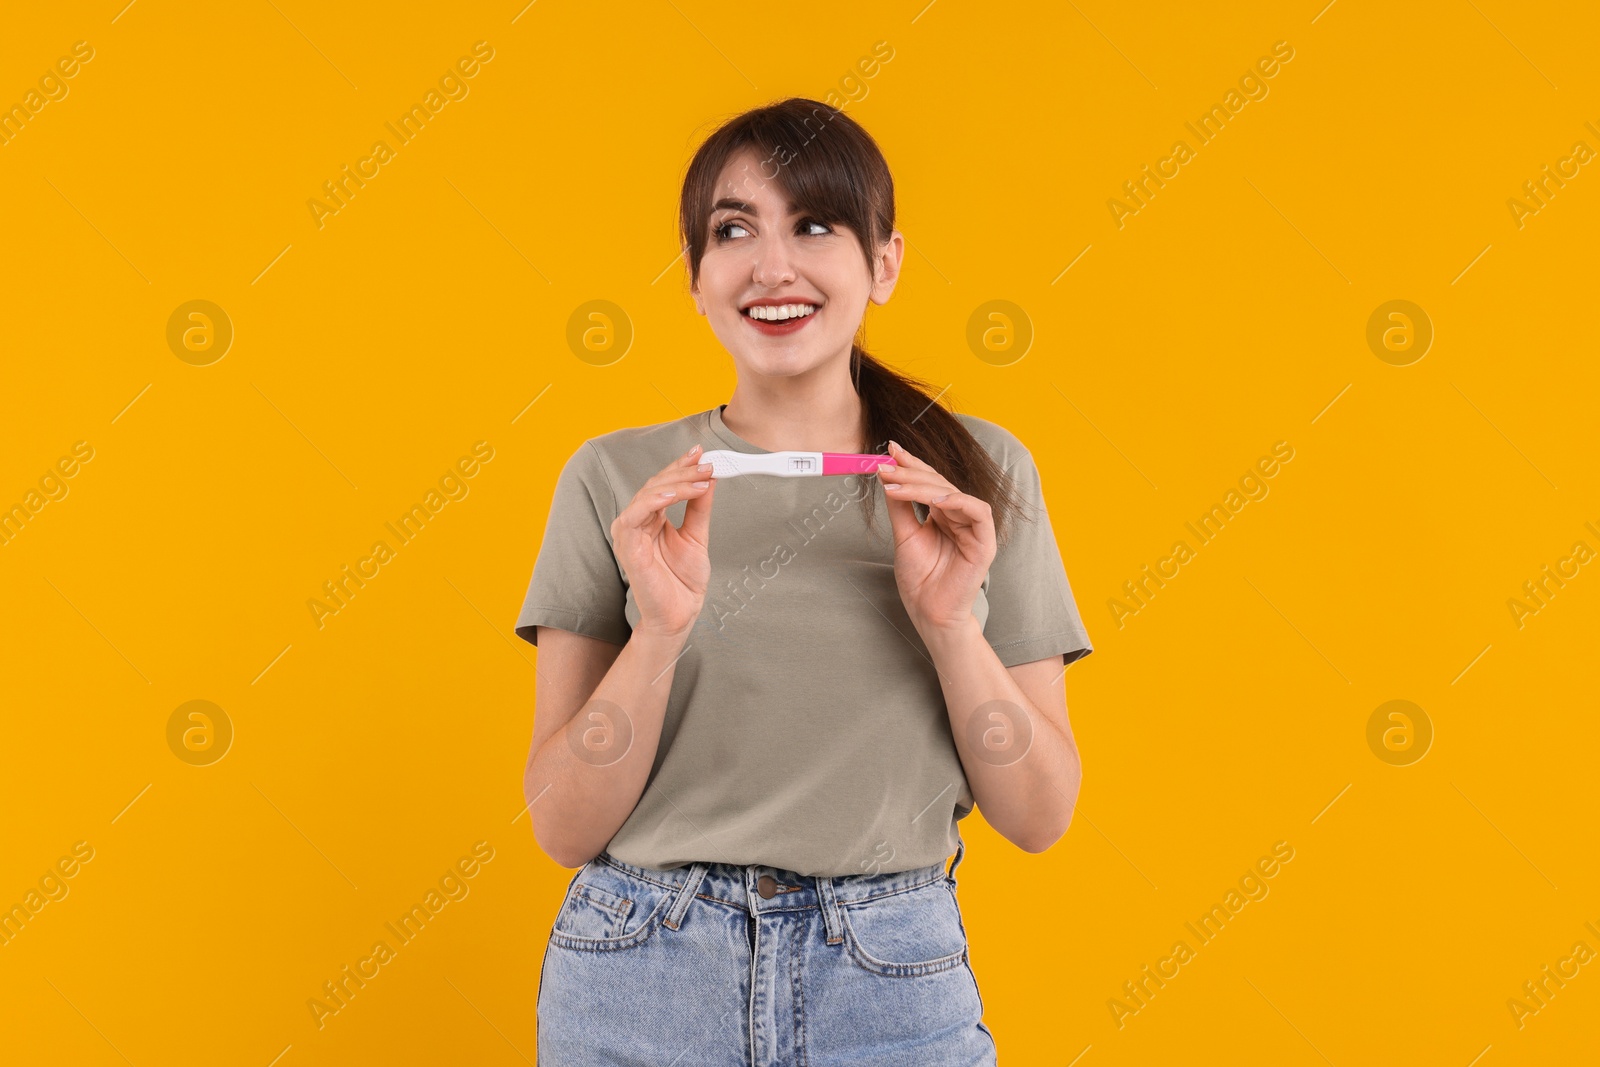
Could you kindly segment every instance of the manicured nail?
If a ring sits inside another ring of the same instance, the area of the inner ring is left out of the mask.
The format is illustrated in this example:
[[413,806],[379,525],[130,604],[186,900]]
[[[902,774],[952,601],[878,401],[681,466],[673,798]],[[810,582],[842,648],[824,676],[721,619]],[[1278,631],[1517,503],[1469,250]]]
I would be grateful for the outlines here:
[[888,483],[883,487],[887,490],[898,490],[903,487],[898,483]]
[[896,465],[892,463],[880,463],[877,468],[879,472],[890,472],[896,469]]

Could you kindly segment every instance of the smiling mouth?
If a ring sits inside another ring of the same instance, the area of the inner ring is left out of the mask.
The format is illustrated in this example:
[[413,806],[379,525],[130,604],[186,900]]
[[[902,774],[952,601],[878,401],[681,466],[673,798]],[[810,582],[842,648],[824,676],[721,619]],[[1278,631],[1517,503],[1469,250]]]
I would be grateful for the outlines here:
[[818,306],[806,304],[790,304],[771,306],[755,305],[742,310],[741,314],[748,318],[761,322],[782,323],[808,317],[818,310]]

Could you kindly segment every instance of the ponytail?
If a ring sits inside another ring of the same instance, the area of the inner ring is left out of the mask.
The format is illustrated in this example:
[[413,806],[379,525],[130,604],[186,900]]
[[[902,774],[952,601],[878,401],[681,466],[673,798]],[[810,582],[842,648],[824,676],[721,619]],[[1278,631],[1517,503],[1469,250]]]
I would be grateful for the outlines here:
[[[1012,480],[954,413],[939,404],[927,388],[929,383],[901,373],[878,361],[858,345],[852,345],[852,378],[864,409],[865,437],[871,452],[885,452],[891,439],[944,475],[959,491],[983,500],[991,506],[998,542],[1004,543],[1027,502],[1017,494]],[[868,524],[872,525],[875,495],[862,499]]]

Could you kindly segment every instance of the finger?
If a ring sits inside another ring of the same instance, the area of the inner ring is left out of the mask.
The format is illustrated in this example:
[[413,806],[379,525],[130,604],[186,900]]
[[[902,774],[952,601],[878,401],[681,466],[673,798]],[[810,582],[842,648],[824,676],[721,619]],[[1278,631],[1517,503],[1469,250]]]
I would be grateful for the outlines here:
[[930,513],[936,516],[951,528],[967,528],[979,526],[985,519],[990,518],[988,506],[975,498],[961,494],[951,494],[929,504]]
[[686,505],[683,523],[680,528],[680,533],[702,546],[709,545],[709,526],[715,488],[717,481],[708,474],[699,479],[708,483],[703,489],[694,489]]
[[907,490],[903,495],[928,505],[934,495],[958,493],[958,489],[935,468],[906,451],[895,442],[889,441],[888,450],[894,462],[892,471],[879,471],[884,484],[899,484]]
[[704,488],[695,484],[714,480],[714,465],[709,462],[680,466],[674,465],[653,476],[640,488],[635,498],[656,496],[669,491],[677,493],[681,497],[693,496]]
[[907,451],[892,440],[888,444],[888,454],[892,456],[899,465],[917,469],[933,471],[933,467]]
[[715,482],[713,472],[689,469],[680,473],[670,480],[664,480],[648,485],[640,491],[640,495],[649,499],[652,504],[660,503],[663,508],[681,499],[694,499],[708,491]]
[[642,490],[618,515],[614,523],[615,528],[626,531],[635,531],[653,535],[664,521],[664,511],[675,499],[648,492]]
[[[647,480],[643,488],[647,488],[658,485],[674,484],[679,481],[686,472],[695,473],[701,465],[704,465],[702,447],[697,444],[687,453],[677,459]],[[700,476],[689,480],[698,480],[705,475],[702,471]]]
[[676,468],[669,472],[664,472],[655,476],[641,488],[641,492],[649,493],[673,490],[686,494],[695,483],[703,481],[710,482],[714,476],[713,465],[708,463],[688,467]]
[[959,491],[934,468],[915,459],[902,451],[901,455],[913,461],[907,464],[900,464],[892,457],[890,463],[880,463],[876,472],[880,475],[880,480],[887,485],[892,483],[917,485],[934,484],[942,486],[945,492],[953,493]]
[[892,489],[885,483],[884,488],[887,509],[891,523],[895,546],[900,545],[917,532],[921,524],[917,518],[909,495],[904,495],[899,488]]
[[[664,510],[681,499],[691,499],[706,493],[715,479],[710,472],[698,472],[692,469],[681,469],[674,481],[661,480],[664,476],[659,474],[638,491],[632,501],[619,513],[618,520],[624,527],[655,532],[664,518]],[[693,485],[697,480],[708,483],[703,487]]]
[[[923,469],[880,464],[893,469],[879,471],[895,533],[895,541],[898,545],[914,534],[921,524],[911,506],[913,501],[929,505],[934,497],[958,492],[931,468],[924,465]],[[928,521],[934,519],[934,509],[929,506]],[[903,519],[897,518],[897,513],[905,515]]]
[[958,494],[959,490],[934,473],[916,471],[908,468],[880,473],[885,487],[886,494],[893,499],[915,500],[927,505],[937,496]]
[[995,537],[991,506],[986,502],[966,494],[957,493],[946,496],[930,504],[930,517],[957,538],[969,537],[978,544],[986,545],[994,543]]

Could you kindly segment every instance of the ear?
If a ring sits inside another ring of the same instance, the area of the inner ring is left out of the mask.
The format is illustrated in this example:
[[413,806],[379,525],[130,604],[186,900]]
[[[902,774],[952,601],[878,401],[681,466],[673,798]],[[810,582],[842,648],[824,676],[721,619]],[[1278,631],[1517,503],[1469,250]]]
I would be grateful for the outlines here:
[[900,231],[895,230],[881,248],[876,259],[877,275],[870,296],[871,301],[882,306],[887,302],[895,287],[899,276],[905,249],[904,237]]
[[[703,296],[700,290],[698,283],[691,280],[690,285],[690,292],[695,302],[697,311],[700,315],[704,316],[706,312]],[[686,246],[679,255],[686,255],[688,251]],[[685,267],[686,272],[688,272],[688,267],[686,262]]]

